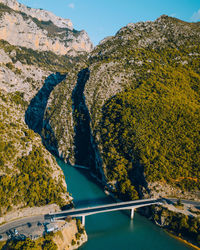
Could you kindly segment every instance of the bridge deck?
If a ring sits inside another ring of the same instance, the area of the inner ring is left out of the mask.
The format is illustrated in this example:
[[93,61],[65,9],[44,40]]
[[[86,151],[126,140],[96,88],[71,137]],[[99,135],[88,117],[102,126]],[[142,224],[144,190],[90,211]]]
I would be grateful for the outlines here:
[[121,202],[112,204],[108,204],[94,207],[83,208],[77,209],[73,209],[65,211],[54,213],[50,214],[50,215],[55,217],[56,218],[64,218],[68,216],[75,217],[86,216],[99,213],[115,211],[119,210],[132,209],[147,206],[155,204],[160,204],[162,203],[162,199],[147,199],[145,200],[138,200],[125,202]]

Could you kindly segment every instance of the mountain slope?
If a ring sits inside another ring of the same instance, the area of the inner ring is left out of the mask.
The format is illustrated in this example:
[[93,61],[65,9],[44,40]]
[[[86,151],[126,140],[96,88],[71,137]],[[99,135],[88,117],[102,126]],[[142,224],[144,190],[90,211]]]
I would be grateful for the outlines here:
[[[55,84],[57,78],[60,74],[51,74],[55,71],[66,71],[66,66],[71,67],[71,62],[77,58],[71,59],[63,56],[59,56],[51,52],[47,52],[43,53],[24,48],[11,45],[8,42],[0,40],[0,45],[1,95],[1,146],[0,161],[1,165],[0,180],[0,189],[1,215],[20,208],[35,206],[43,206],[47,204],[54,203],[62,206],[70,201],[67,191],[63,173],[57,164],[53,156],[45,149],[39,136],[27,127],[25,123],[25,112],[31,99],[35,96],[42,87],[45,78],[47,78],[46,85],[50,86]],[[51,59],[54,63],[50,64]]]
[[71,20],[58,17],[54,14],[48,11],[40,9],[37,9],[31,8],[27,6],[17,2],[16,0],[1,0],[0,2],[3,4],[16,11],[20,11],[28,15],[36,18],[42,21],[46,21],[44,22],[50,21],[56,25],[57,27],[64,28],[73,29],[73,26]]
[[[51,51],[40,51],[29,48],[19,46],[11,45],[8,41],[0,40],[0,78],[1,106],[0,165],[0,198],[1,216],[0,221],[3,222],[5,213],[14,212],[20,208],[38,206],[43,206],[47,204],[55,203],[62,206],[70,202],[63,173],[57,164],[54,158],[44,147],[40,137],[25,125],[25,113],[31,100],[39,91],[44,85],[51,90],[52,86],[57,84],[65,78],[58,78],[61,74],[56,72],[66,73],[78,59],[79,61],[82,56],[76,57],[64,56],[53,53],[54,49],[50,47]],[[14,11],[1,3],[0,16],[5,20],[5,15],[11,19],[12,15],[31,21],[33,17],[29,16],[28,20],[26,15],[18,11]],[[5,24],[7,33],[12,32],[8,28],[10,24],[1,22],[1,27]],[[16,24],[15,19],[13,19],[14,28]],[[29,44],[33,47],[30,39]],[[38,19],[33,20],[39,23]],[[68,29],[65,26],[61,29]],[[27,32],[23,34],[27,37]]]
[[[59,85],[52,93],[46,114],[57,138],[58,146],[66,160],[76,161],[77,149],[75,141],[71,140],[61,146],[63,141],[67,141],[67,137],[59,137],[57,131],[63,128],[68,131],[72,131],[74,138],[77,132],[73,127],[72,118],[75,126],[78,117],[82,119],[80,131],[88,133],[86,127],[84,129],[84,120],[89,118],[92,134],[87,135],[92,144],[87,162],[88,165],[100,172],[104,171],[103,177],[112,185],[114,190],[126,199],[135,196],[135,188],[140,196],[177,195],[181,197],[187,197],[198,199],[199,181],[199,89],[200,49],[199,45],[200,23],[187,23],[180,20],[163,15],[154,22],[143,22],[135,24],[129,24],[123,28],[114,36],[106,39],[90,53],[90,57],[84,67],[89,67],[89,76],[84,91],[84,96],[89,113],[89,117],[76,112],[72,115],[72,110],[62,104],[67,99],[70,105],[71,92],[63,94],[65,86],[75,87],[75,79],[77,79],[80,67],[71,71],[65,83]],[[61,123],[56,121],[55,117],[62,117],[62,113],[66,114],[67,122]],[[60,100],[54,98],[62,92]],[[83,163],[80,159],[79,164]]]
[[[124,181],[129,179],[140,195],[151,192],[151,195],[178,195],[183,191],[178,191],[176,187],[186,191],[193,190],[194,194],[190,193],[188,197],[197,197],[198,193],[196,189],[200,189],[199,180],[199,122],[200,117],[199,94],[199,64],[200,48],[198,43],[200,36],[200,23],[188,23],[166,16],[162,16],[153,22],[130,24],[120,30],[115,37],[111,38],[96,48],[92,54],[90,61],[92,62],[92,73],[85,90],[87,103],[91,114],[93,131],[98,144],[102,145],[103,156],[107,177],[111,182],[116,181],[115,188],[121,193],[124,189]],[[130,196],[127,191],[126,197]],[[94,82],[99,83],[94,86]]]
[[40,137],[27,127],[21,114],[26,106],[26,105],[19,93],[9,94],[1,90],[0,102],[1,108],[1,124],[0,128],[1,132],[0,155],[0,164],[1,168],[0,175],[0,209],[1,216],[8,212],[25,207],[40,206],[53,203],[56,203],[61,206],[69,202],[69,197],[66,189],[66,185],[64,177],[54,158],[43,146]]

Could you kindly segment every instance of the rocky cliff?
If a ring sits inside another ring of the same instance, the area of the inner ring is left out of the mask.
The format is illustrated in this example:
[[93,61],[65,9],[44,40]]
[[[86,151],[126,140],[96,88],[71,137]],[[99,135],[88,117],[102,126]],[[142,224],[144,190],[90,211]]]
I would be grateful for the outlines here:
[[34,17],[41,21],[50,21],[56,25],[58,27],[63,28],[67,28],[71,30],[73,30],[73,26],[71,20],[58,17],[54,14],[48,11],[40,9],[37,9],[31,8],[27,6],[17,2],[16,0],[1,0],[0,2],[3,4],[16,11],[19,11],[24,13],[32,17]]
[[36,9],[29,8],[24,5],[20,4],[16,1],[7,1],[2,0],[0,3],[0,19],[1,23],[0,28],[0,39],[7,40],[11,45],[21,46],[32,49],[42,51],[51,51],[57,54],[62,55],[71,55],[75,56],[79,53],[89,52],[92,50],[93,46],[87,34],[84,30],[82,31],[78,31],[74,29],[70,20],[57,17],[53,14],[47,11]]

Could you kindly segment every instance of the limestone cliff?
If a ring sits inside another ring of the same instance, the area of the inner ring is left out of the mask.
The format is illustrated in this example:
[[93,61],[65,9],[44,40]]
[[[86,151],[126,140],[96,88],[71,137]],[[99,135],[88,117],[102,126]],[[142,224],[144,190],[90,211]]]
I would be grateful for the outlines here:
[[17,2],[16,0],[1,0],[0,2],[6,5],[12,9],[18,11],[20,11],[28,15],[36,18],[41,21],[50,21],[56,25],[58,27],[63,28],[67,28],[73,30],[73,26],[72,23],[70,19],[66,19],[59,17],[58,17],[54,14],[48,11],[40,9],[37,9],[31,8],[27,6]]
[[92,50],[93,46],[87,34],[84,30],[78,31],[73,29],[72,24],[70,20],[57,17],[53,14],[47,11],[29,8],[24,5],[19,4],[17,1],[0,0],[0,38],[7,41],[13,45],[21,46],[32,49],[42,51],[51,51],[57,54],[61,55],[65,55],[65,54],[74,56],[78,53],[88,52]]

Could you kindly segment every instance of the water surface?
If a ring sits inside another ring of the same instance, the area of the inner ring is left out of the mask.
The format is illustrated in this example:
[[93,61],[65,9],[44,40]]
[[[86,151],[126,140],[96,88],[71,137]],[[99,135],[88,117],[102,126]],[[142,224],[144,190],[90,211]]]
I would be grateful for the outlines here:
[[[130,219],[130,210],[125,211],[112,212],[87,216],[85,219],[85,227],[89,240],[79,249],[84,250],[150,250],[182,250],[191,249],[190,247],[179,241],[171,237],[163,230],[155,225],[144,217],[136,213],[133,220]],[[69,166],[58,159],[58,164],[60,165],[64,172],[69,193],[71,193],[74,198],[75,207],[87,207],[105,203],[106,202],[113,202],[103,191],[100,186],[95,183],[94,180],[86,176],[83,172],[87,173],[86,170],[79,171],[79,170]]]

